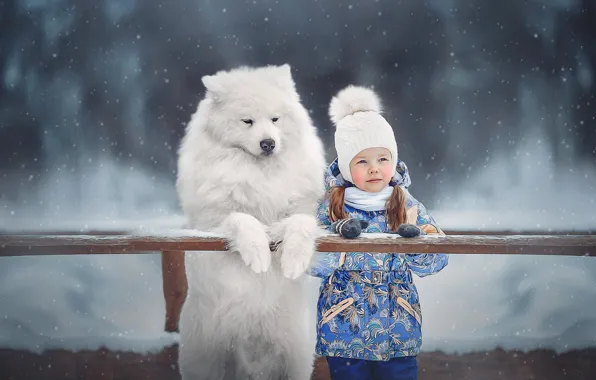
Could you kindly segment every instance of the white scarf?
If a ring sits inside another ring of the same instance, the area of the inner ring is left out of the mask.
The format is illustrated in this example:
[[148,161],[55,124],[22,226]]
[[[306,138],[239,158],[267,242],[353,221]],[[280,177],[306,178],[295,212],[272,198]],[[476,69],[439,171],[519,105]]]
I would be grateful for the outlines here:
[[347,205],[362,211],[378,211],[385,210],[387,201],[390,197],[393,191],[393,186],[387,186],[379,192],[375,193],[361,190],[356,187],[349,187],[345,189],[344,203]]

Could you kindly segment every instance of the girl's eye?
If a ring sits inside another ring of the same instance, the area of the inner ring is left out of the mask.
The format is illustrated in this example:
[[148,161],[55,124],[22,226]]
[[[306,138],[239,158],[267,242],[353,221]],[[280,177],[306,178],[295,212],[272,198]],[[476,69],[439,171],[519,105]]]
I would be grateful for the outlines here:
[[253,120],[251,119],[242,119],[243,122],[248,125],[252,126],[253,124]]
[[279,119],[279,117],[275,117],[271,119],[273,123],[277,122]]
[[358,164],[365,164],[366,162],[366,160],[361,160],[356,163]]
[[380,159],[380,161],[388,161],[388,159],[383,157],[383,158]]

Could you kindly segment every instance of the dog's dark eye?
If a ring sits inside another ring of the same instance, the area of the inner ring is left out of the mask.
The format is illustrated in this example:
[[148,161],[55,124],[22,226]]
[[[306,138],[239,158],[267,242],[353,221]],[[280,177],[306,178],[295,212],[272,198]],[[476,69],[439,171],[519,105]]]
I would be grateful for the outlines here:
[[253,124],[253,120],[251,119],[242,119],[242,120],[245,124],[250,125],[252,126]]
[[277,122],[279,119],[279,117],[275,117],[271,119],[273,123]]

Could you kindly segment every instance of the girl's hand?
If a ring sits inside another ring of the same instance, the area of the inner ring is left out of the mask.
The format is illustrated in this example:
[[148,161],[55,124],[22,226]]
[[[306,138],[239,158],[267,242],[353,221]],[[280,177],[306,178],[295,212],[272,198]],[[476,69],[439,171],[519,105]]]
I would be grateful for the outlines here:
[[416,237],[422,234],[426,235],[427,234],[423,231],[417,226],[413,224],[412,224],[405,223],[398,226],[397,233],[401,236],[405,238],[411,238]]
[[366,221],[353,218],[346,218],[332,223],[331,228],[332,231],[339,234],[345,238],[352,239],[358,237],[364,229],[368,227],[369,223]]

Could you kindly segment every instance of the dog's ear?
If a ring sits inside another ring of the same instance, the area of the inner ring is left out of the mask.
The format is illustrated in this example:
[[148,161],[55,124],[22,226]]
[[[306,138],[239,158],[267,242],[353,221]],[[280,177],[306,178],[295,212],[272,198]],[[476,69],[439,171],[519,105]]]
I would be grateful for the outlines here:
[[281,76],[285,76],[287,78],[292,78],[291,70],[291,66],[287,63],[277,67]]
[[271,67],[274,73],[273,77],[276,84],[277,85],[286,90],[295,91],[295,84],[291,72],[291,68],[289,64],[284,64],[280,66],[275,66]]
[[201,78],[202,82],[207,90],[209,94],[210,94],[217,98],[222,94],[224,90],[224,86],[220,78],[215,75],[206,75]]

